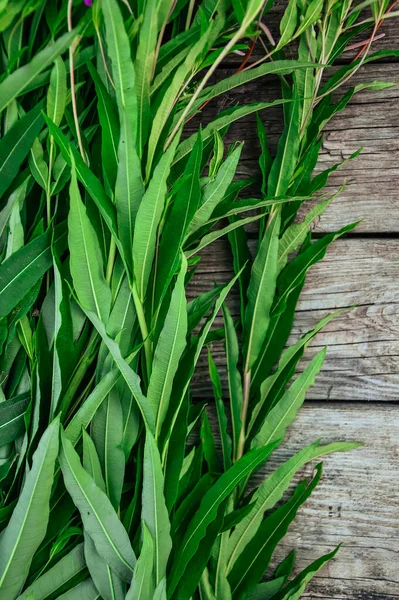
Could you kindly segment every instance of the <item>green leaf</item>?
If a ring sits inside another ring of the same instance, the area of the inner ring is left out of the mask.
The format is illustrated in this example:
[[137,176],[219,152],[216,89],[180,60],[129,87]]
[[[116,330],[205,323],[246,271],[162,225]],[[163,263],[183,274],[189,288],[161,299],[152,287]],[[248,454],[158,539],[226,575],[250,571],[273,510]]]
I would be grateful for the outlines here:
[[280,24],[280,39],[277,46],[277,50],[281,48],[287,44],[292,38],[295,31],[297,25],[298,13],[297,3],[296,0],[289,0],[288,5],[281,19]]
[[295,33],[295,39],[299,36],[304,32],[319,19],[324,3],[323,0],[312,0],[307,7],[306,12],[303,19],[301,20],[300,25]]
[[277,268],[279,236],[281,219],[279,210],[275,210],[270,215],[268,224],[253,264],[248,292],[248,302],[245,314],[245,338],[243,352],[246,359],[246,371],[250,371],[258,357],[270,322],[270,311],[274,299],[277,274]]
[[192,249],[186,251],[186,257],[190,258],[199,252],[204,248],[212,243],[218,239],[240,227],[258,220],[263,217],[262,213],[245,218],[235,220],[231,222],[225,227],[221,229],[217,229],[204,236],[200,241],[199,244]]
[[118,150],[118,168],[115,191],[115,201],[117,209],[118,227],[119,235],[128,265],[132,267],[132,244],[135,219],[144,191],[141,173],[141,166],[136,146],[138,127],[137,98],[134,92],[135,86],[135,75],[130,53],[130,43],[128,38],[120,9],[116,0],[105,0],[102,4],[106,32],[107,46],[112,65],[112,72],[115,85],[120,124],[120,136]]
[[187,322],[187,313],[185,291],[185,278],[187,270],[187,262],[183,255],[182,266],[173,291],[168,311],[155,349],[153,365],[147,395],[148,399],[156,416],[156,433],[158,437],[169,406],[169,401],[174,378],[183,352],[186,346]]
[[295,87],[292,102],[288,107],[289,113],[288,121],[285,125],[284,131],[279,140],[277,154],[271,167],[268,183],[268,195],[272,197],[274,196],[278,197],[286,194],[292,178],[294,174],[299,154],[300,140],[300,121],[301,115],[299,98]]
[[65,590],[74,585],[77,580],[86,578],[87,574],[87,569],[83,551],[83,544],[79,544],[62,558],[53,566],[37,579],[19,596],[17,600],[45,600],[53,598],[58,598]]
[[114,191],[118,166],[118,150],[120,130],[117,112],[113,102],[104,85],[99,75],[90,62],[88,62],[88,68],[94,82],[96,93],[99,118],[101,126],[102,143],[101,154],[103,170],[108,182],[110,189]]
[[118,390],[115,386],[110,392],[107,398],[100,406],[93,418],[91,425],[91,436],[93,440],[101,463],[104,476],[106,493],[116,511],[118,511],[121,499],[125,472],[125,454],[122,448],[124,422],[121,402]]
[[66,221],[55,227],[53,233],[49,230],[43,234],[35,238],[30,242],[12,255],[0,265],[0,318],[10,313],[25,296],[28,290],[32,288],[52,265],[52,254],[51,249],[52,244],[59,255],[65,250],[67,242]]
[[84,581],[80,583],[70,590],[60,596],[59,596],[58,600],[100,600],[100,595],[97,590],[91,578],[89,578]]
[[101,465],[96,449],[95,445],[92,439],[88,433],[83,429],[83,467],[87,472],[93,479],[96,485],[106,494],[105,484],[102,472]]
[[182,542],[172,564],[170,575],[169,586],[170,594],[172,595],[184,573],[185,569],[188,564],[194,557],[200,543],[206,534],[207,527],[215,518],[221,504],[231,493],[236,488],[240,481],[248,475],[265,461],[275,447],[275,443],[267,447],[250,451],[236,462],[228,471],[223,474],[204,496],[199,508],[189,525],[186,531]]
[[100,592],[102,600],[125,600],[125,583],[119,578],[117,574],[98,553],[94,543],[89,535],[85,533],[84,553],[86,564],[96,589]]
[[[333,319],[345,311],[341,310],[329,315],[320,321],[312,330],[307,333],[296,343],[286,349],[282,354],[275,372],[264,380],[260,385],[260,400],[253,408],[250,422],[248,427],[247,434],[249,439],[259,430],[267,415],[267,413],[283,395],[285,387],[291,379],[295,371],[296,367],[303,355],[305,349],[321,329]],[[261,374],[259,371],[259,380]]]
[[312,222],[317,218],[323,214],[335,197],[335,195],[321,201],[311,210],[306,215],[302,222],[298,223],[294,223],[287,228],[281,238],[279,243],[278,270],[280,272],[284,268],[287,263],[289,255],[295,251],[305,240],[310,228]]
[[[213,137],[216,131],[222,130],[237,120],[246,116],[267,108],[285,103],[287,100],[277,100],[270,103],[264,102],[249,104],[228,109],[224,111],[208,125],[202,130],[202,139],[204,144]],[[178,147],[175,158],[174,164],[178,163],[178,162],[190,153],[196,141],[197,135],[193,133],[189,138],[185,139]]]
[[126,600],[146,600],[150,598],[154,598],[153,593],[153,582],[152,578],[154,565],[154,542],[149,529],[144,521],[143,524],[143,541],[140,555],[137,561],[133,576],[131,587],[130,587],[126,596]]
[[6,106],[21,94],[28,85],[32,83],[39,73],[46,68],[51,65],[56,58],[67,50],[77,35],[79,29],[75,29],[70,32],[66,33],[55,41],[36,54],[30,63],[19,68],[6,78],[0,85],[0,113],[4,110]]
[[228,422],[223,401],[222,392],[222,388],[218,372],[210,351],[208,347],[208,362],[210,377],[212,382],[219,426],[219,432],[222,445],[223,463],[225,472],[232,465],[232,442],[228,432]]
[[14,180],[18,173],[21,165],[28,154],[33,143],[43,126],[43,117],[41,113],[41,104],[36,107],[16,121],[9,131],[0,139],[0,198]]
[[180,259],[182,246],[188,227],[199,204],[201,192],[200,185],[200,177],[202,153],[202,138],[201,133],[198,133],[195,147],[191,155],[187,165],[187,170],[190,174],[190,178],[186,179],[178,191],[172,207],[165,223],[162,233],[159,249],[159,254],[163,259],[157,264],[156,281],[155,307],[157,307],[163,299],[167,288],[177,268]]
[[284,394],[275,407],[269,413],[266,420],[260,430],[257,434],[254,441],[256,445],[262,446],[276,440],[284,437],[286,429],[294,420],[297,412],[302,405],[304,401],[307,390],[315,383],[315,378],[321,368],[325,358],[327,348],[323,348],[312,360],[304,372],[299,375],[291,386]]
[[54,315],[53,360],[53,369],[51,387],[51,406],[50,413],[53,418],[56,415],[61,395],[66,388],[73,368],[73,363],[69,354],[74,342],[73,337],[72,319],[68,293],[65,282],[62,278],[61,265],[58,257],[54,255],[53,263],[54,269],[54,302],[55,306]]
[[44,155],[43,148],[37,137],[33,142],[30,152],[29,159],[29,166],[32,174],[37,183],[46,191],[48,187],[48,167],[44,159]]
[[282,272],[277,282],[278,294],[278,299],[273,308],[273,314],[277,314],[283,310],[289,296],[296,287],[301,283],[309,268],[314,264],[324,258],[329,244],[339,237],[352,230],[359,224],[356,222],[344,227],[337,232],[327,234],[312,244],[305,250],[296,256],[287,266]]
[[[147,180],[150,176],[159,139],[169,118],[178,97],[184,87],[185,82],[189,79],[191,73],[196,66],[198,59],[215,40],[219,32],[220,26],[220,22],[217,20],[212,22],[201,36],[199,40],[188,50],[186,58],[176,71],[171,82],[166,90],[162,90],[162,99],[153,119],[151,131],[148,144],[148,153],[146,171]],[[190,149],[194,146],[194,141]]]
[[138,406],[143,417],[144,421],[151,431],[154,431],[155,425],[155,415],[147,399],[142,393],[139,376],[135,372],[129,365],[127,360],[123,358],[117,342],[108,336],[103,323],[98,318],[96,314],[85,311],[85,312],[104,341],[116,364],[121,374],[129,388]]
[[284,586],[280,592],[273,596],[273,600],[298,600],[302,595],[306,588],[307,584],[320,569],[330,560],[336,555],[340,547],[339,545],[335,550],[317,559],[301,572],[301,573],[285,586]]
[[59,421],[57,417],[48,427],[41,438],[33,457],[32,467],[26,475],[24,484],[10,520],[0,539],[0,588],[7,598],[15,598],[19,593],[27,577],[32,559],[45,536],[49,517],[50,494],[52,490],[54,467],[59,445]]
[[54,62],[54,66],[51,72],[50,79],[50,83],[47,96],[47,115],[57,126],[60,124],[64,114],[66,104],[67,94],[66,71],[65,65],[61,57],[59,55]]
[[229,394],[230,408],[232,422],[233,444],[234,452],[237,452],[238,443],[240,436],[242,426],[241,415],[243,400],[242,379],[238,368],[238,364],[240,356],[240,352],[237,335],[233,320],[226,304],[223,304],[223,312],[225,331],[225,349],[227,365],[227,374]]
[[118,237],[115,208],[110,199],[106,194],[99,180],[85,163],[78,151],[68,140],[58,127],[55,126],[49,119],[45,118],[51,135],[53,136],[61,151],[63,157],[69,166],[74,165],[77,177],[85,187],[93,200],[111,233],[122,258],[125,259],[122,245]]
[[67,426],[65,432],[67,436],[74,446],[77,443],[82,433],[82,429],[86,429],[101,404],[121,376],[118,368],[114,368],[105,375],[99,382],[75,414],[70,422]]
[[95,483],[91,476],[83,469],[78,456],[66,435],[61,432],[61,449],[59,458],[65,485],[80,513],[85,530],[92,539],[99,554],[119,576],[123,580],[127,582],[131,580],[136,560],[127,533],[107,497]]
[[166,575],[166,570],[169,557],[172,546],[172,542],[170,534],[170,523],[164,495],[164,480],[159,452],[154,437],[147,429],[144,453],[142,504],[142,519],[147,526],[152,537],[154,546],[153,550],[154,556],[154,582],[156,587]]
[[315,459],[333,452],[346,451],[357,448],[360,444],[340,442],[320,446],[318,441],[303,449],[279,467],[261,484],[252,497],[252,501],[256,503],[254,510],[238,524],[230,537],[228,570],[230,570],[240,554],[243,552],[247,545],[256,533],[263,519],[264,513],[272,508],[282,497],[284,493],[288,488],[296,472],[308,462]]
[[232,181],[236,171],[242,148],[241,144],[225,161],[220,168],[215,178],[206,185],[203,191],[200,205],[195,214],[188,228],[187,236],[189,236],[205,224],[211,216],[214,210],[224,197],[228,188]]
[[247,592],[252,590],[263,576],[270,562],[272,556],[277,545],[286,533],[299,508],[308,498],[319,482],[322,473],[321,464],[317,468],[317,473],[311,481],[303,481],[297,487],[291,499],[280,507],[263,521],[256,534],[246,548],[246,552],[242,554],[235,564],[229,578],[230,583],[234,596],[239,599],[246,598]]
[[104,267],[102,263],[102,256],[97,236],[89,218],[85,207],[81,199],[77,181],[75,169],[73,167],[71,172],[70,199],[70,209],[68,219],[68,240],[70,251],[70,265],[73,282],[81,305],[86,309],[95,313],[103,323],[107,323],[111,304],[111,292],[104,276]]
[[135,60],[135,65],[136,77],[135,86],[137,98],[138,130],[138,137],[137,141],[140,155],[147,140],[151,119],[150,94],[150,88],[154,65],[156,58],[155,52],[157,44],[158,34],[157,12],[158,6],[157,0],[149,0],[145,5],[142,25],[140,31],[137,52]]
[[24,416],[30,401],[30,394],[25,393],[14,397],[4,402],[0,402],[0,433],[1,445],[5,445],[11,443],[25,431],[25,427]]
[[133,241],[133,252],[134,274],[136,280],[136,284],[139,296],[142,302],[144,301],[151,270],[156,250],[156,242],[159,223],[164,209],[167,192],[167,181],[169,176],[171,165],[176,149],[178,139],[177,137],[165,154],[164,154],[155,168],[154,172],[147,189],[140,204],[136,218]]

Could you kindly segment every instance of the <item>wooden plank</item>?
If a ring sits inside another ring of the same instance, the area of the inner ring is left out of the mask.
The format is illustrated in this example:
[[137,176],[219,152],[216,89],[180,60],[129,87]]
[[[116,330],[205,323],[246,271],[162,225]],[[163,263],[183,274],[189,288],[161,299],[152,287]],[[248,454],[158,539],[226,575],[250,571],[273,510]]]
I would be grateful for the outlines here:
[[[334,118],[327,126],[318,170],[330,167],[348,157],[360,147],[364,148],[361,155],[331,175],[327,189],[332,194],[346,180],[346,188],[331,205],[316,225],[317,231],[333,231],[352,221],[363,219],[357,229],[358,233],[399,233],[399,214],[397,196],[399,185],[399,87],[376,92],[364,91],[356,95],[344,112]],[[201,119],[204,124],[225,108],[235,105],[238,101],[244,103],[273,99],[279,94],[276,82],[270,77],[248,85],[214,101],[207,106]],[[259,177],[258,158],[260,151],[256,130],[255,118],[251,116],[241,120],[232,126],[226,138],[227,144],[239,140],[245,140],[242,158],[238,171],[240,177]],[[386,65],[374,63],[367,65],[353,77],[350,85],[377,80],[385,80],[399,83],[399,64]],[[262,116],[267,129],[272,151],[275,151],[278,136],[281,132],[282,125],[280,109],[276,108],[263,111]],[[193,125],[189,123],[187,127],[188,133]],[[250,193],[259,192],[257,186]]]
[[[293,548],[297,549],[296,571],[304,568],[308,563],[342,543],[339,553],[314,579],[303,597],[315,600],[391,600],[399,598],[399,573],[398,569],[399,537],[399,494],[397,482],[399,463],[398,443],[399,435],[399,410],[396,406],[310,403],[301,410],[282,447],[275,454],[270,467],[274,467],[309,443],[321,438],[325,442],[336,440],[359,440],[367,445],[350,453],[336,454],[325,458],[322,481],[312,496],[300,511],[287,536],[278,548],[274,563],[284,558]],[[311,474],[311,467],[307,467],[302,474]]]
[[[302,361],[302,369],[319,348],[328,344],[327,358],[315,386],[309,391],[308,398],[322,400],[397,401],[399,381],[399,240],[350,238],[336,241],[330,248],[325,259],[310,269],[307,283],[300,300],[291,340],[295,341],[329,312],[357,304],[357,308],[349,310],[331,322],[317,337]],[[204,253],[196,275],[189,287],[188,294],[190,298],[212,287],[214,279],[219,283],[227,282],[232,276],[231,257],[227,241],[223,240],[215,243]],[[207,373],[207,362],[205,353],[200,359],[196,375],[193,382],[193,393],[199,397],[210,397],[212,393]],[[223,348],[221,343],[213,343],[212,350],[215,359],[221,370],[222,382],[226,385]],[[230,294],[229,302],[234,315],[238,315],[238,293],[234,290]],[[222,322],[219,318],[216,325],[221,326]]]
[[[383,50],[398,49],[399,45],[399,37],[398,18],[389,18],[383,23],[377,34],[385,36],[376,40],[372,46],[372,51]],[[284,11],[288,3],[288,0],[276,0],[271,11],[262,18],[263,23],[268,26],[276,42],[279,38],[279,24]],[[265,55],[265,51],[262,45],[258,42],[255,47],[251,59],[253,62],[260,59]],[[342,62],[350,62],[356,55],[359,49],[350,50],[344,53],[339,60]],[[237,55],[233,55],[228,58],[230,63],[239,65],[243,58]],[[351,43],[364,41],[369,38],[370,32],[365,32]],[[288,47],[285,51],[288,57],[295,52]],[[263,39],[268,45],[269,51],[271,48],[264,35]]]

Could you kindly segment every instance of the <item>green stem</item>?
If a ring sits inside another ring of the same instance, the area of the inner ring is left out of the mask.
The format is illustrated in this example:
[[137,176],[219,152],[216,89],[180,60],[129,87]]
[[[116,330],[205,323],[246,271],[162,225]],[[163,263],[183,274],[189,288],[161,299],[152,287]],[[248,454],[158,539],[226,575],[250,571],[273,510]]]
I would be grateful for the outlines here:
[[246,438],[246,422],[248,413],[249,403],[249,399],[251,379],[251,372],[246,370],[245,369],[243,377],[243,401],[241,411],[241,427],[240,434],[237,447],[236,457],[236,461],[240,459],[243,456]]
[[116,252],[116,245],[114,237],[112,236],[111,238],[109,252],[107,265],[106,272],[106,280],[108,284],[110,284],[115,260]]
[[146,360],[146,366],[148,381],[150,377],[152,368],[152,346],[151,341],[149,337],[149,333],[144,312],[143,305],[139,297],[135,283],[132,284],[131,290],[136,311],[141,333],[144,343],[145,358]]

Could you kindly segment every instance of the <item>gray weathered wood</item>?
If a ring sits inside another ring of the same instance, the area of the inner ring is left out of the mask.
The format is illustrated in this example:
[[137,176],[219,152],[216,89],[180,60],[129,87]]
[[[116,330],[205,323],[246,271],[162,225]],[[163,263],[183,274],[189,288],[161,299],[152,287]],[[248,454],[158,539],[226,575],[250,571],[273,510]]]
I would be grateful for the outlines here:
[[[395,49],[399,48],[399,38],[398,17],[386,19],[380,28],[377,35],[385,34],[383,38],[378,39],[373,43],[371,51]],[[287,0],[276,0],[272,9],[269,13],[264,16],[262,20],[269,28],[276,41],[279,39],[279,24],[283,13],[288,3]],[[255,61],[264,56],[265,52],[262,45],[258,41],[252,54],[251,60]],[[349,62],[355,57],[359,50],[359,48],[347,51],[341,56],[340,61],[345,62]],[[370,37],[370,32],[365,32],[351,43],[365,41]],[[230,63],[239,64],[242,60],[242,56],[234,55],[229,57]],[[287,48],[285,53],[290,54],[290,48]],[[263,41],[267,42],[265,36]],[[271,49],[270,44],[267,48]]]
[[[309,392],[308,398],[324,400],[397,401],[399,396],[399,240],[385,239],[362,239],[352,238],[337,241],[331,246],[324,260],[311,268],[300,302],[291,340],[296,340],[328,313],[336,309],[358,305],[335,319],[317,337],[305,356],[303,367],[319,347],[329,344],[327,357],[316,384]],[[189,295],[195,295],[210,288],[215,280],[219,283],[224,283],[232,277],[231,257],[228,243],[223,240],[215,243],[206,250],[190,287]],[[192,389],[197,396],[208,397],[212,393],[207,373],[207,362],[204,354],[200,360]],[[214,342],[212,349],[216,362],[223,368],[224,356],[222,344]],[[233,313],[238,316],[238,294],[232,290],[229,300]],[[225,384],[225,373],[222,368],[222,379]],[[223,323],[220,318],[216,325]]]
[[[381,91],[363,91],[356,95],[347,108],[326,126],[322,153],[318,169],[328,168],[348,157],[360,147],[364,148],[361,155],[331,175],[327,189],[332,193],[346,180],[347,184],[345,189],[324,214],[317,225],[318,231],[333,231],[352,221],[363,219],[357,229],[358,233],[390,233],[399,231],[399,212],[396,208],[399,183],[399,87],[395,87]],[[279,93],[276,81],[272,78],[264,78],[216,100],[208,105],[201,119],[204,124],[223,109],[236,104],[268,100],[278,97]],[[260,152],[255,123],[255,118],[251,116],[241,120],[232,126],[226,138],[227,143],[239,140],[245,141],[242,157],[238,172],[241,177],[259,176],[257,158]],[[399,64],[382,64],[374,63],[364,66],[353,78],[350,85],[379,80],[399,83]],[[269,135],[272,151],[274,151],[282,125],[280,109],[267,109],[261,113]]]
[[[397,568],[399,549],[399,495],[397,481],[399,462],[398,444],[399,436],[399,412],[397,406],[309,403],[300,413],[287,438],[270,467],[275,466],[301,448],[319,438],[324,441],[343,440],[357,440],[366,443],[365,447],[348,453],[339,453],[326,458],[324,462],[324,475],[319,487],[300,511],[287,536],[277,550],[278,559],[284,558],[293,548],[297,549],[297,569],[301,569],[320,555],[329,551],[342,542],[342,547],[334,560],[322,570],[309,586],[304,598],[344,600],[390,600],[399,598],[399,573]],[[309,474],[312,468],[308,467],[303,472]]]

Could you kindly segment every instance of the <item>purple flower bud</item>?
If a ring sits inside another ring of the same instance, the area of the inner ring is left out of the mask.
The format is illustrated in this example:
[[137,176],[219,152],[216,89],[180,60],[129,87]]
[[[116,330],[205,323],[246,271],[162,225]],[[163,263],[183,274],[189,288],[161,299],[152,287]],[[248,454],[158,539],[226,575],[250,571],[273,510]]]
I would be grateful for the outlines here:
[[91,7],[93,2],[92,0],[84,0],[84,4],[89,7]]

